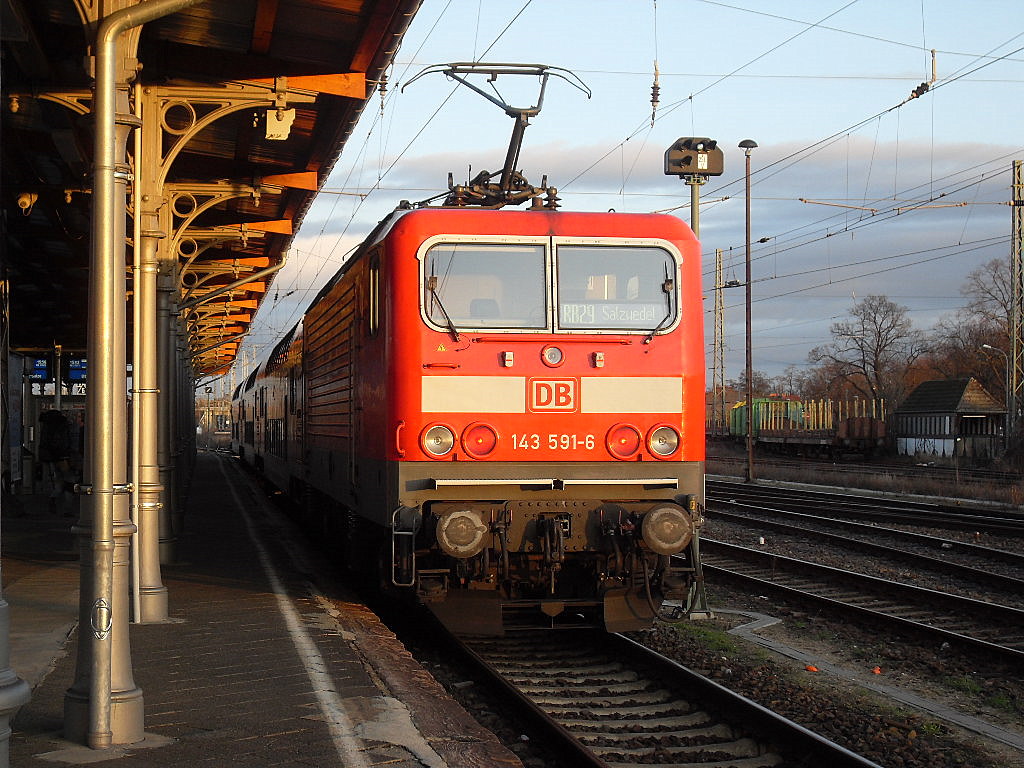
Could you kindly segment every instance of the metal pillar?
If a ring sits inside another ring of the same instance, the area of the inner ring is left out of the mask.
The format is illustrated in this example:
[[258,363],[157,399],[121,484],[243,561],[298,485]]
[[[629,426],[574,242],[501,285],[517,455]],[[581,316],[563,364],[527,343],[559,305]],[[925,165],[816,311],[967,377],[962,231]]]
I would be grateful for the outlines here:
[[[695,530],[690,546],[691,556],[694,567],[694,580],[687,597],[686,614],[690,619],[713,618],[714,614],[709,607],[700,553],[700,527]],[[700,239],[699,194],[700,186],[707,182],[707,178],[699,175],[687,175],[684,181],[691,189],[691,228],[696,238]]]
[[[128,516],[127,449],[125,416],[126,366],[123,343],[125,324],[125,216],[128,167],[125,162],[128,133],[138,123],[130,111],[127,82],[135,76],[128,68],[134,57],[139,25],[197,3],[201,0],[152,0],[108,14],[99,25],[95,47],[95,93],[93,112],[95,118],[92,235],[89,287],[88,357],[91,375],[87,393],[87,430],[84,491],[87,495],[78,529],[82,536],[81,598],[79,619],[80,637],[75,680],[64,700],[64,734],[67,739],[83,741],[96,750],[143,740],[143,694],[133,681],[128,640],[128,538],[136,531]],[[129,29],[137,30],[127,40],[120,37]]]
[[[30,689],[27,683],[18,677],[10,666],[9,625],[9,607],[2,595],[2,584],[0,584],[0,768],[9,768],[10,719],[13,713],[30,699]],[[0,346],[3,364],[0,368],[0,390],[10,396],[8,362],[10,358],[7,340],[6,328],[3,328],[3,342]],[[4,397],[0,397],[0,401],[6,405],[0,410],[0,419],[8,419],[6,404],[8,400]],[[3,313],[0,323],[6,323],[6,312]],[[6,285],[1,289],[6,292]]]
[[189,449],[189,423],[195,416],[188,413],[194,407],[192,402],[188,402],[188,408],[185,407],[186,397],[191,401],[194,395],[190,372],[185,355],[187,348],[183,325],[177,314],[173,320],[174,330],[174,377],[172,387],[172,415],[174,455],[172,473],[174,480],[175,504],[171,520],[172,528],[176,536],[180,536],[184,528],[183,502],[190,471],[193,454]]
[[53,350],[54,368],[53,372],[54,390],[54,395],[53,408],[59,412],[62,410],[62,382],[61,378],[62,364],[62,346],[59,344],[55,344]]
[[[183,463],[188,455],[184,445],[182,433],[183,426],[182,400],[183,394],[183,381],[187,375],[183,365],[183,358],[185,342],[181,323],[177,313],[178,300],[176,295],[174,305],[176,311],[172,318],[171,351],[172,364],[169,401],[171,409],[170,434],[172,449],[172,458],[171,475],[173,503],[171,518],[171,525],[175,538],[182,533],[184,520],[182,505],[184,484],[189,469]],[[187,390],[191,395],[192,387],[188,386]]]
[[[168,620],[168,594],[160,579],[160,515],[162,490],[158,459],[157,277],[157,244],[164,236],[155,206],[160,201],[146,191],[145,179],[149,174],[151,154],[146,151],[145,143],[151,135],[139,136],[136,160],[136,214],[137,228],[134,288],[135,332],[134,336],[133,393],[134,476],[136,485],[134,494],[135,516],[139,530],[137,552],[137,622],[159,622]],[[154,134],[159,141],[160,132],[154,118],[152,128],[140,128],[140,134]],[[148,115],[143,111],[144,127]]]
[[136,301],[138,309],[135,333],[137,358],[135,367],[137,430],[137,466],[136,513],[140,523],[139,549],[139,612],[135,620],[146,622],[165,621],[168,616],[167,593],[160,580],[160,564],[174,562],[175,539],[169,519],[174,497],[168,493],[168,476],[172,459],[164,447],[166,428],[162,417],[166,404],[167,359],[160,352],[166,346],[168,330],[165,292],[157,289],[165,280],[161,273],[160,249],[165,247],[171,219],[163,193],[163,139],[162,116],[154,87],[137,88],[137,106],[144,118],[137,142],[136,205],[138,255],[136,277]]
[[[195,441],[194,433],[182,440],[182,410],[191,412],[192,404],[183,405],[184,398],[192,396],[191,375],[184,336],[185,326],[179,318],[180,282],[179,277],[182,240],[187,231],[192,238],[191,226],[195,218],[217,202],[217,195],[207,191],[208,200],[200,206],[190,193],[191,205],[178,206],[166,180],[173,162],[189,140],[220,117],[257,106],[279,105],[284,98],[289,103],[313,103],[316,95],[283,91],[279,83],[267,85],[186,88],[146,86],[142,98],[147,110],[146,147],[152,147],[145,170],[150,210],[159,211],[159,230],[169,236],[157,240],[157,344],[157,470],[160,493],[158,548],[161,564],[175,563],[176,538],[182,527],[181,497],[194,457],[188,451]],[[193,122],[184,128],[165,149],[161,127],[165,110],[183,102],[204,107],[195,111]],[[221,240],[245,238],[245,228],[237,227],[216,233]],[[149,145],[150,122],[157,135]],[[188,456],[189,467],[181,467],[179,461]],[[246,186],[243,194],[253,194],[253,187]],[[170,195],[171,203],[160,206]]]
[[746,482],[753,482],[755,478],[754,469],[753,421],[754,415],[752,377],[753,370],[752,361],[752,307],[751,234],[751,151],[758,146],[753,140],[747,139],[740,142],[739,146],[744,149],[745,157],[745,324],[746,347],[745,358],[746,382],[746,443],[747,459]]
[[1024,262],[1024,191],[1024,179],[1022,175],[1022,160],[1013,161],[1012,198],[1011,279],[1010,346],[1009,352],[1007,402],[1009,413],[1007,442],[1021,434],[1022,427],[1020,410],[1024,402]]
[[173,351],[176,346],[173,328],[174,311],[172,306],[174,285],[173,264],[163,257],[159,263],[157,302],[158,307],[157,324],[158,386],[159,391],[157,415],[158,419],[158,475],[161,488],[161,504],[159,516],[159,555],[161,564],[175,563],[176,539],[172,521],[175,502],[173,464],[174,447],[173,438],[173,380],[176,375],[175,356]]
[[10,718],[17,709],[31,699],[31,693],[28,684],[17,676],[10,666],[9,637],[9,606],[0,594],[0,768],[9,768],[9,745],[11,733]]
[[691,229],[696,237],[700,238],[699,197],[699,191],[701,186],[707,182],[707,177],[698,175],[686,175],[684,182],[690,189],[691,200],[690,204],[691,216]]
[[713,424],[720,429],[726,430],[724,363],[724,291],[722,250],[716,248],[714,308],[714,340],[712,386],[712,402]]
[[66,693],[64,711],[65,737],[99,749],[143,739],[143,693],[133,682],[128,638],[127,539],[135,530],[126,512],[127,454],[124,394],[128,386],[122,340],[125,326],[124,221],[128,168],[124,161],[128,135],[133,124],[125,81],[116,75],[116,43],[121,30],[116,19],[126,12],[121,10],[104,20],[98,35],[95,117],[94,174],[87,358],[91,369],[86,404],[87,430],[84,487],[86,498],[77,530],[81,535],[82,564],[79,626],[81,630],[76,681]]

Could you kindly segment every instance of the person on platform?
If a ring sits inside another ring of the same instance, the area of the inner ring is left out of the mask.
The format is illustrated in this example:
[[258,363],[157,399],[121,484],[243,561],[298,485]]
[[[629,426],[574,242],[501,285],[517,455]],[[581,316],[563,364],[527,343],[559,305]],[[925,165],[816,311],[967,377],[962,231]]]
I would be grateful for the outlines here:
[[64,414],[54,409],[46,409],[39,415],[40,435],[38,450],[38,458],[42,465],[44,478],[49,480],[51,487],[48,506],[50,512],[56,515],[59,505],[65,509],[65,515],[70,514],[70,503],[72,495],[69,486],[69,481],[73,479],[70,460],[71,453],[70,425]]

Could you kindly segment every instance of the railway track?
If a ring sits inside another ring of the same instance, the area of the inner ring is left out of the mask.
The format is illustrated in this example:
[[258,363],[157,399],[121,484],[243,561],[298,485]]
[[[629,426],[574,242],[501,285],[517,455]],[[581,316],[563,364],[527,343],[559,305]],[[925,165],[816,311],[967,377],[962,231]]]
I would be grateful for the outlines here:
[[[853,462],[841,463],[823,461],[782,459],[774,458],[759,460],[768,466],[805,471],[809,470],[839,477],[853,475],[885,475],[893,477],[934,480],[939,479],[952,485],[974,483],[982,483],[1004,487],[1019,485],[1024,480],[1019,473],[966,467],[961,468],[930,465],[886,464]],[[728,466],[742,468],[747,461],[745,457],[723,456],[712,456],[709,460]]]
[[852,518],[858,520],[875,520],[890,524],[903,523],[960,530],[996,533],[1013,536],[1024,536],[1024,512],[1011,509],[976,508],[962,505],[957,506],[887,498],[833,493],[718,480],[707,480],[706,493],[710,499],[726,502],[737,502],[763,506],[768,504],[784,507],[789,511],[805,511],[816,516]]
[[934,636],[941,641],[983,650],[992,655],[1019,665],[1024,664],[1024,610],[944,593],[770,553],[763,552],[702,537],[702,559],[706,576],[713,578],[717,575],[741,582],[760,591],[771,591],[847,613],[855,613],[876,625],[881,622],[897,627]]
[[[822,541],[843,549],[853,550],[955,577],[962,583],[973,583],[985,588],[1003,591],[1011,600],[1024,596],[1024,579],[1017,574],[1024,573],[1024,554],[923,534],[766,507],[709,500],[708,512],[712,520],[729,522],[761,530],[770,530],[806,539]],[[897,542],[914,549],[898,548]]]
[[459,638],[462,651],[486,675],[520,704],[540,728],[544,729],[572,765],[617,768],[640,765],[679,768],[764,768],[788,765],[827,765],[833,768],[867,768],[878,765],[839,746],[664,657],[624,637],[595,632],[515,633],[499,638]]

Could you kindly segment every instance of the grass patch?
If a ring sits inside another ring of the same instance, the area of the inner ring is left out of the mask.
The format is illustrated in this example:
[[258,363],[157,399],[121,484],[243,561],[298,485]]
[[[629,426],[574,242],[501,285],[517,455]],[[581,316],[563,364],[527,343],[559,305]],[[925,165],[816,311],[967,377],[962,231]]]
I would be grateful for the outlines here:
[[959,675],[945,678],[945,683],[955,690],[974,696],[979,695],[983,690],[983,686],[975,679],[967,675]]
[[1015,700],[1011,697],[1005,694],[999,693],[986,698],[986,703],[992,708],[1012,714],[1018,713],[1019,709]]
[[922,735],[933,737],[937,737],[943,735],[945,732],[945,728],[939,723],[932,721],[928,721],[923,723],[922,723],[919,730]]
[[[848,465],[836,465],[834,469],[823,463],[816,463],[811,467],[773,466],[769,457],[762,457],[762,463],[758,464],[757,475],[760,479],[792,482],[816,485],[831,485],[907,495],[918,495],[987,500],[1016,506],[1024,502],[1024,490],[1014,485],[1000,486],[966,478],[958,484],[946,478],[909,477],[886,473],[850,472]],[[708,474],[734,475],[738,471],[735,464],[724,462],[716,462],[716,456],[707,456],[705,469]]]
[[737,654],[740,648],[737,638],[720,629],[692,622],[685,622],[674,625],[677,632],[693,639],[706,649],[718,653]]
[[1015,697],[1002,691],[985,691],[986,687],[981,681],[969,675],[959,675],[944,678],[945,684],[955,690],[981,700],[988,707],[1011,714],[1018,714],[1021,710],[1020,704]]

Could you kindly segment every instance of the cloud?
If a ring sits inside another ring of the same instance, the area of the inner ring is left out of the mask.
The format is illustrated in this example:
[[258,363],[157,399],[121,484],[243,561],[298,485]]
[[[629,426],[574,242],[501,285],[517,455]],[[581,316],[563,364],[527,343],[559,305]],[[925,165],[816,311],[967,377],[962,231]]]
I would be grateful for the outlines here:
[[[874,142],[855,135],[810,150],[800,142],[758,147],[752,153],[752,254],[755,367],[774,376],[790,364],[805,364],[808,350],[829,340],[828,326],[845,315],[857,298],[880,293],[907,307],[917,327],[926,328],[962,304],[958,289],[969,270],[1004,253],[1010,229],[1006,200],[1012,147],[967,143]],[[446,190],[449,171],[458,183],[483,169],[498,171],[507,147],[496,143],[468,153],[449,149],[404,156],[368,199],[321,195],[294,244],[296,271],[282,273],[274,287],[297,292],[260,313],[268,333],[254,335],[254,343],[266,345],[270,335],[298,316],[293,295],[307,302],[342,263],[342,258],[402,199],[419,200]],[[689,188],[679,178],[662,174],[663,155],[672,140],[629,142],[610,152],[606,144],[558,140],[524,145],[520,167],[535,185],[545,176],[559,189],[564,210],[650,211],[677,208],[675,215],[689,221]],[[701,219],[707,348],[712,348],[714,259],[716,249],[722,248],[726,279],[744,280],[745,220],[742,150],[726,146],[726,174],[703,185]],[[741,369],[744,343],[743,290],[725,291],[727,377]],[[384,157],[385,168],[396,159]]]

